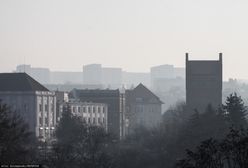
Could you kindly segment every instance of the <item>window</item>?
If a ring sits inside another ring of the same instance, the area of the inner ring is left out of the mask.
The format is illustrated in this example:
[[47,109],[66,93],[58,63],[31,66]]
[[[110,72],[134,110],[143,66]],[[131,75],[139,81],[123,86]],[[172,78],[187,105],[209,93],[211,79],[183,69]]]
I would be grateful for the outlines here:
[[105,113],[105,107],[103,107],[102,112]]
[[90,124],[90,118],[88,118],[88,124]]
[[88,107],[88,113],[92,112],[91,111],[91,107]]
[[82,109],[84,114],[86,111],[86,107],[82,107],[84,108]]
[[46,113],[48,110],[48,106],[49,105],[45,104],[45,109]]
[[96,107],[93,107],[93,113],[97,112],[96,111]]
[[93,124],[97,123],[96,122],[96,119],[94,117],[93,119]]
[[81,112],[81,108],[79,106],[78,108],[78,112],[80,113]]
[[41,128],[39,131],[39,138],[43,138],[43,130]]
[[73,107],[73,113],[77,112],[76,111],[76,107]]
[[48,126],[48,117],[46,117],[45,120],[45,126]]
[[101,123],[101,119],[99,117],[98,119],[98,123],[100,124]]
[[42,111],[42,104],[39,104],[39,111]]
[[103,118],[103,125],[105,122],[105,118]]
[[42,117],[39,117],[39,125],[42,126],[43,124],[43,122]]

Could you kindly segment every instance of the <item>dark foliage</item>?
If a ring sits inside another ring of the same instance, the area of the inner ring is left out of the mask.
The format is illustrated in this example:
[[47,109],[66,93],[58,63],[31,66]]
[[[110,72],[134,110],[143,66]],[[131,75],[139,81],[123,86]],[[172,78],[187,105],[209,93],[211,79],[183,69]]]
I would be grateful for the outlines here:
[[109,147],[111,143],[111,137],[107,134],[103,128],[95,126],[91,126],[86,124],[78,117],[74,116],[68,112],[64,112],[61,120],[57,128],[56,135],[56,142],[51,145],[52,149],[50,153],[50,157],[45,160],[46,164],[51,167],[65,168],[69,167],[74,168],[80,167],[89,168],[108,168],[112,166],[111,158],[108,152]]
[[188,150],[187,149],[187,154],[186,158],[181,160],[177,163],[177,167],[180,168],[246,168],[248,164],[248,130],[242,130],[244,129],[239,130],[232,128],[231,127],[230,131],[227,136],[223,139],[218,141],[219,140],[212,139],[212,138],[202,142],[201,145],[196,148],[196,151]]
[[34,138],[28,128],[28,126],[20,116],[13,111],[7,105],[0,102],[0,163],[10,164],[11,163],[30,163],[32,162],[35,150],[32,141]]
[[234,126],[237,127],[243,127],[247,125],[246,117],[247,113],[247,108],[246,108],[242,99],[242,98],[235,93],[234,94],[230,94],[227,98],[224,106],[223,107],[226,113],[228,121]]

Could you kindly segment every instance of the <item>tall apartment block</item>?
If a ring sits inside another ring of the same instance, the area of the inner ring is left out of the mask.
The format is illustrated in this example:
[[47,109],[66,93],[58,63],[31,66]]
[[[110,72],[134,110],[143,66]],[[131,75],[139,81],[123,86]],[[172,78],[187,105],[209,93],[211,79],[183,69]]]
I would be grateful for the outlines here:
[[201,113],[205,112],[206,109],[209,104],[211,104],[213,108],[218,108],[222,103],[222,53],[219,54],[219,60],[189,60],[189,57],[187,52],[186,54],[186,102],[188,110],[197,110]]

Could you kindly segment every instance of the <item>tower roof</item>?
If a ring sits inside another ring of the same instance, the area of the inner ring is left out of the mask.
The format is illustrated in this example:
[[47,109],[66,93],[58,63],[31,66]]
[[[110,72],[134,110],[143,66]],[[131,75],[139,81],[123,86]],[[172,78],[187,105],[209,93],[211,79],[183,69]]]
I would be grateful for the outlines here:
[[0,73],[0,91],[49,91],[49,90],[31,77],[28,74],[24,73]]

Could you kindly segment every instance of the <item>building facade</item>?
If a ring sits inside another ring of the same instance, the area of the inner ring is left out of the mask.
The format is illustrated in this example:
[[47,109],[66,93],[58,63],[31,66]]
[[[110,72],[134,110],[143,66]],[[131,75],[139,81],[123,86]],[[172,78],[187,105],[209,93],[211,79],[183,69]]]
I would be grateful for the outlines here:
[[206,109],[208,105],[211,105],[214,109],[218,108],[222,103],[222,55],[220,52],[219,56],[219,60],[205,60],[201,61],[197,60],[189,60],[188,55],[186,52],[186,102],[188,110],[192,111],[195,110],[199,111],[201,113],[205,112]]
[[38,137],[42,140],[48,140],[53,138],[53,134],[55,130],[56,122],[56,100],[55,93],[50,91],[25,73],[2,73],[0,76],[0,98],[2,102],[10,106],[11,110],[14,111],[22,117],[24,121],[28,123],[30,131],[34,133]]
[[113,134],[116,138],[121,139],[124,137],[125,133],[124,126],[123,128],[124,122],[125,111],[124,98],[125,98],[121,92],[117,89],[118,90],[111,90],[107,89],[103,90],[97,89],[91,90],[87,89],[81,90],[75,89],[70,92],[69,97],[72,100],[74,100],[82,102],[86,102],[97,103],[106,104],[108,108],[107,123],[108,128],[108,132]]
[[108,130],[108,108],[107,104],[101,103],[84,102],[76,101],[70,101],[62,104],[60,104],[60,113],[58,114],[62,115],[63,111],[69,112],[72,114],[81,118],[82,122],[84,122],[89,125],[99,126],[104,128],[107,132]]
[[135,128],[140,127],[153,128],[157,126],[158,126],[161,121],[162,111],[162,106],[163,102],[153,93],[142,84],[139,84],[137,87],[131,90],[126,90],[126,124],[127,122],[126,134],[129,134],[133,132]]

